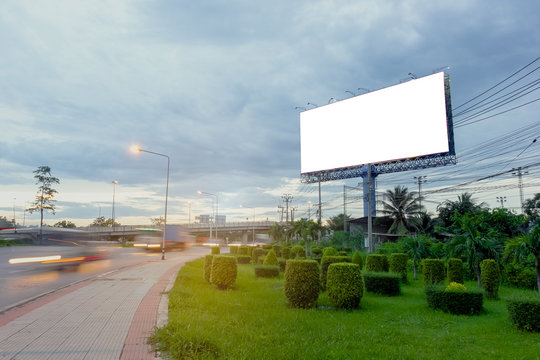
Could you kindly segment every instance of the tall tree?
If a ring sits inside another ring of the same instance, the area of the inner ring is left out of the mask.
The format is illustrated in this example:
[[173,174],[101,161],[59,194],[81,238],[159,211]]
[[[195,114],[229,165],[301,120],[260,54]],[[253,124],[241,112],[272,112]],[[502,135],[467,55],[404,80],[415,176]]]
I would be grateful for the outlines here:
[[60,183],[59,179],[51,175],[51,170],[49,166],[40,166],[33,172],[36,183],[34,184],[38,185],[38,191],[34,202],[28,209],[30,213],[39,210],[40,212],[40,243],[42,239],[42,234],[44,211],[50,211],[55,214],[56,205],[55,204],[56,200],[54,198],[57,191],[52,186]]
[[536,193],[534,197],[531,199],[526,199],[523,205],[524,210],[525,214],[527,214],[533,222],[536,222],[537,220],[540,216],[540,193]]
[[416,219],[421,212],[422,208],[418,201],[419,199],[414,192],[409,192],[406,187],[396,186],[393,191],[388,189],[385,194],[385,200],[381,201],[383,208],[381,212],[393,220],[388,232],[396,234],[406,234],[415,229]]
[[486,209],[486,204],[482,202],[479,204],[472,198],[472,194],[466,192],[459,195],[457,201],[447,200],[436,208],[439,213],[439,218],[444,222],[444,226],[450,226],[452,222],[451,219],[455,212],[461,215],[466,214],[470,214],[479,212]]
[[95,219],[94,220],[89,226],[94,227],[106,227],[121,226],[121,224],[116,221],[113,222],[112,218],[107,219],[103,216],[102,216]]
[[518,260],[522,260],[526,259],[529,255],[533,255],[535,262],[534,264],[535,266],[537,277],[537,287],[540,294],[540,224],[536,224],[532,231],[527,234],[514,238],[507,242],[505,252],[509,252],[515,255]]
[[282,244],[283,238],[285,234],[285,230],[286,230],[285,226],[276,223],[270,227],[268,231],[269,235],[272,236],[273,239],[281,244]]
[[335,231],[344,230],[344,222],[346,218],[347,222],[351,221],[350,220],[350,216],[342,214],[341,214],[334,216],[327,220],[327,225],[330,230]]
[[414,237],[408,237],[400,238],[399,243],[403,244],[403,250],[413,262],[413,268],[414,280],[417,280],[417,267],[420,261],[428,256],[429,256],[429,238],[425,235],[421,235]]
[[62,228],[76,228],[76,225],[72,222],[68,220],[61,220],[53,225],[53,227]]

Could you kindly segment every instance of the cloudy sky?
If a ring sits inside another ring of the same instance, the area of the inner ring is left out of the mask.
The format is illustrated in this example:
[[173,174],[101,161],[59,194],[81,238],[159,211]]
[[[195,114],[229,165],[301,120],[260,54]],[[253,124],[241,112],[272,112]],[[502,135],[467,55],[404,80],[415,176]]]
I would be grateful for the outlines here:
[[[493,207],[500,206],[495,197],[507,197],[504,206],[519,210],[518,178],[508,173],[481,181],[477,180],[520,166],[524,167],[523,188],[526,198],[540,191],[535,182],[540,144],[531,143],[540,131],[540,106],[538,86],[540,59],[540,4],[536,1],[316,1],[151,1],[147,0],[75,1],[6,0],[0,3],[0,215],[12,219],[14,207],[18,223],[22,223],[24,204],[32,203],[36,190],[32,171],[46,164],[59,179],[56,215],[46,214],[47,224],[66,218],[85,226],[98,216],[111,217],[112,181],[116,179],[116,216],[122,224],[142,224],[163,213],[167,159],[147,153],[132,154],[129,145],[170,156],[169,222],[182,223],[211,211],[213,197],[199,196],[197,189],[218,195],[219,213],[227,216],[227,221],[240,221],[249,218],[276,220],[282,194],[292,194],[297,217],[308,215],[307,201],[318,202],[317,186],[300,182],[299,108],[327,104],[330,98],[341,100],[368,89],[375,90],[410,80],[410,74],[421,77],[447,66],[445,72],[451,76],[458,166],[386,175],[378,177],[378,193],[400,184],[416,190],[414,176],[427,176],[422,191],[435,191],[424,204],[434,209],[435,204],[467,190]],[[322,184],[323,219],[343,211],[343,185],[357,186],[359,178]],[[354,190],[349,190],[348,214],[362,216],[362,205]],[[483,102],[485,113],[475,116],[482,108],[458,114],[498,90],[502,91]],[[40,221],[37,214],[26,214],[26,225]],[[509,80],[469,103],[474,98],[510,76]],[[368,135],[380,137],[380,146],[384,146],[384,134]],[[358,133],[358,141],[369,134]]]

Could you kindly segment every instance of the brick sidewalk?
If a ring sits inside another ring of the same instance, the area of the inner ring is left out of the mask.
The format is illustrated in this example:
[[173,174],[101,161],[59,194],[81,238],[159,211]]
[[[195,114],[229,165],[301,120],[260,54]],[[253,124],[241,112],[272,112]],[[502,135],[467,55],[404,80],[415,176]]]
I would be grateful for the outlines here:
[[166,260],[155,260],[100,278],[88,281],[63,290],[56,294],[52,294],[36,302],[4,314],[0,319],[0,359],[153,359],[154,355],[146,342],[156,324],[158,307],[162,294],[170,279],[185,262],[208,253],[207,249],[191,248],[182,253],[170,254]]

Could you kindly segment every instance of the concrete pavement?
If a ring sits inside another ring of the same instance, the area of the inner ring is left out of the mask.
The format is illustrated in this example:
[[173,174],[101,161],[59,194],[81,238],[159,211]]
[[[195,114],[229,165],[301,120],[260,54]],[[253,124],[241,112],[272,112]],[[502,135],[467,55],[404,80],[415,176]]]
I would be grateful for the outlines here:
[[162,294],[171,283],[180,267],[186,262],[209,253],[209,249],[194,247],[182,252],[167,254],[166,260],[152,260],[127,269],[106,274],[70,287],[0,315],[0,359],[154,359],[156,355],[146,343],[154,328],[159,322],[161,327],[167,318],[166,295]]

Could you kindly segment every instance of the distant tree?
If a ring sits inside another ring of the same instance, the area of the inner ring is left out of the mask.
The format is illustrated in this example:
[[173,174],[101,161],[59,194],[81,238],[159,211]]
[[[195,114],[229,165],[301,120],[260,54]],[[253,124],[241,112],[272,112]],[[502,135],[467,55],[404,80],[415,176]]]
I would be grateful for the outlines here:
[[507,242],[505,252],[509,252],[516,256],[517,260],[523,261],[525,259],[530,255],[533,255],[534,259],[534,265],[536,270],[537,278],[537,287],[540,294],[540,224],[536,224],[536,226],[528,233],[524,235],[514,238]]
[[444,222],[444,226],[450,226],[452,223],[451,219],[455,212],[461,215],[466,214],[470,214],[479,212],[486,209],[486,204],[482,202],[479,204],[472,198],[472,194],[465,192],[458,196],[457,201],[447,200],[443,203],[438,206],[437,210],[439,213],[439,218]]
[[406,234],[412,231],[416,228],[416,219],[421,212],[422,208],[418,202],[418,198],[414,192],[409,192],[406,187],[396,186],[393,191],[388,189],[385,194],[385,200],[380,201],[384,208],[380,211],[391,219],[392,219],[392,224],[387,233],[402,234]]
[[153,226],[157,226],[158,227],[165,224],[165,220],[163,216],[158,216],[160,217],[152,218],[150,219]]
[[13,226],[13,222],[8,220],[5,216],[0,216],[0,228],[12,228]]
[[68,220],[61,220],[53,225],[53,227],[60,228],[76,228],[76,225],[72,222]]
[[54,215],[56,207],[54,197],[57,191],[51,186],[60,182],[58,178],[52,176],[50,167],[46,166],[39,166],[34,172],[34,178],[36,181],[35,185],[39,185],[36,197],[34,203],[27,209],[31,213],[38,210],[40,211],[40,242],[42,238],[42,234],[44,211],[51,211]]
[[327,225],[329,229],[329,230],[336,231],[344,230],[344,222],[346,218],[348,223],[351,219],[349,215],[340,214],[335,216],[334,216],[327,220]]
[[537,222],[537,219],[540,218],[540,193],[536,193],[532,199],[529,199],[525,200],[523,206],[525,214],[528,215],[533,222]]
[[[113,222],[112,218],[106,219],[106,218],[102,216],[97,218],[89,225],[92,227],[113,227]],[[115,221],[114,222],[114,226],[121,226],[121,224]]]
[[417,280],[417,267],[421,260],[429,256],[429,250],[430,238],[425,235],[421,235],[414,237],[406,237],[400,238],[399,243],[403,245],[403,250],[413,262],[413,270],[414,280]]
[[276,241],[282,244],[283,238],[285,235],[285,230],[286,230],[285,226],[276,223],[270,227],[268,231],[269,235]]
[[454,223],[452,229],[454,235],[451,241],[448,245],[449,251],[449,255],[453,257],[461,257],[465,258],[471,271],[476,273],[479,288],[482,288],[481,279],[480,264],[483,259],[494,259],[499,262],[502,251],[502,244],[499,240],[500,236],[493,228],[486,224],[481,214],[473,214],[467,213],[460,215],[456,213],[451,219]]

